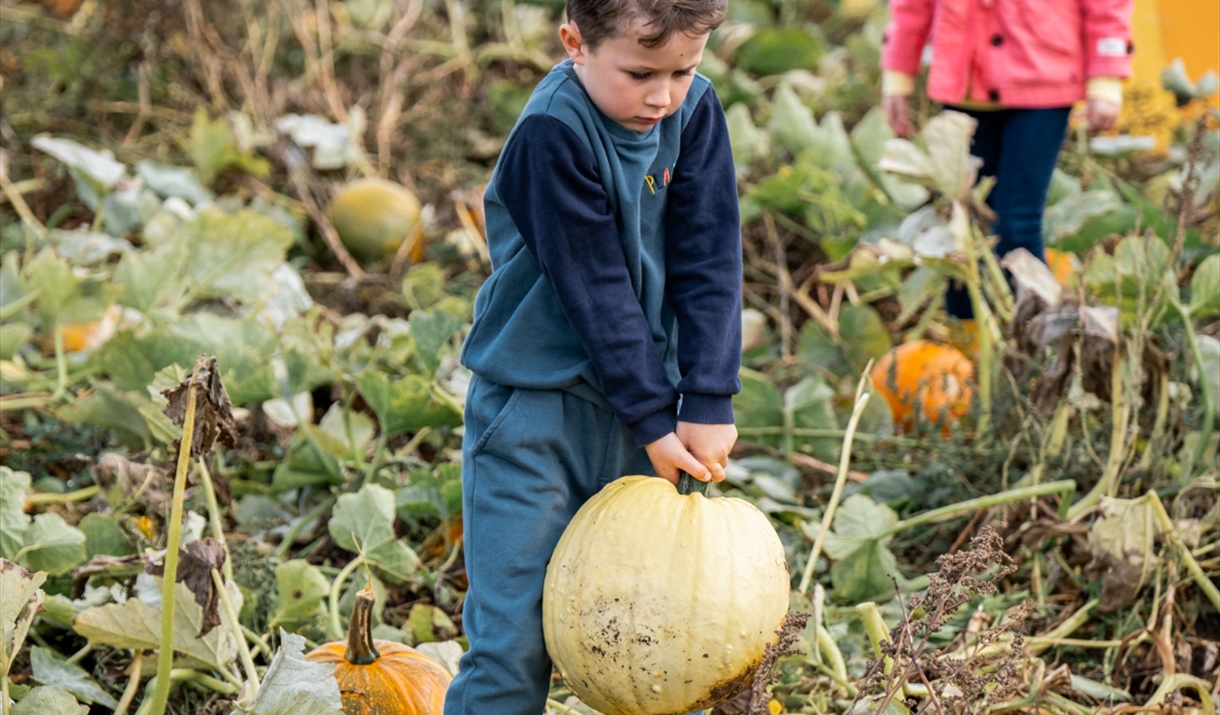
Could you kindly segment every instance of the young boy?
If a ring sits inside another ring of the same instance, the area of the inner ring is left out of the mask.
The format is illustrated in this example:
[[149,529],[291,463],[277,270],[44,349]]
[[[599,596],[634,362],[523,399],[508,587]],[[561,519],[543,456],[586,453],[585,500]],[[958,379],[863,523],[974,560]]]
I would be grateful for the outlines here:
[[740,230],[735,178],[724,113],[707,79],[695,73],[710,32],[723,21],[726,0],[569,0],[560,36],[570,59],[555,67],[539,84],[509,137],[484,196],[493,272],[480,292],[461,360],[474,373],[467,396],[463,462],[464,549],[470,584],[461,619],[471,646],[448,693],[445,715],[539,715],[545,708],[552,667],[544,646],[541,619],[542,590],[548,560],[562,532],[578,508],[608,482],[627,474],[655,474],[675,482],[683,470],[702,480],[722,481],[728,454],[736,439],[730,397],[739,390],[741,271]]

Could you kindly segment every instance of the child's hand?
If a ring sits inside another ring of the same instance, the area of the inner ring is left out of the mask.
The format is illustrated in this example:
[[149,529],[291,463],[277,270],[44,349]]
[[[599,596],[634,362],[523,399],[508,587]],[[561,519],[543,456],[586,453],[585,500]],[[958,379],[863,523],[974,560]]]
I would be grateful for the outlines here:
[[1086,113],[1088,130],[1092,132],[1098,132],[1111,129],[1116,126],[1121,107],[1114,103],[1103,99],[1093,98],[1087,101]]
[[[672,432],[644,447],[658,476],[666,479],[677,486],[680,472],[685,471],[702,482],[713,478],[712,473],[689,451],[675,432]],[[679,422],[679,430],[683,423]]]
[[887,123],[897,136],[903,138],[911,138],[914,134],[908,115],[908,95],[882,95],[882,106]]
[[737,439],[737,430],[734,424],[703,424],[679,421],[676,430],[676,434],[686,448],[709,472],[712,481],[719,482],[724,480],[728,457]]

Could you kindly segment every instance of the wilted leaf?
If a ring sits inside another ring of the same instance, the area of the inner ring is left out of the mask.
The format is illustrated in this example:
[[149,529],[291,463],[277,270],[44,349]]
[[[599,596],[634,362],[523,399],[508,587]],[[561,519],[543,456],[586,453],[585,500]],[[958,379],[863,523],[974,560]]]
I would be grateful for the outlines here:
[[[129,649],[156,650],[160,645],[160,608],[155,608],[136,598],[131,598],[122,604],[115,603],[83,609],[73,621],[73,628],[78,634],[94,643]],[[221,617],[224,627],[214,629],[203,638],[195,637],[203,624],[203,613],[188,587],[181,582],[175,585],[175,614],[173,632],[173,649],[213,668],[220,668],[232,661],[236,655],[237,645],[226,615],[222,612]],[[228,583],[229,595],[235,609],[240,612],[242,600],[240,591],[235,584]]]
[[439,663],[452,675],[457,675],[459,661],[463,653],[462,647],[457,641],[449,640],[440,642],[422,643],[416,646],[416,650]]
[[30,324],[15,322],[8,322],[0,326],[0,361],[12,360],[17,353],[28,341],[34,332],[33,328]]
[[457,631],[449,617],[440,608],[422,603],[417,603],[412,606],[408,619],[416,643],[424,643],[450,639],[457,635]]
[[[324,170],[339,169],[358,161],[363,154],[353,139],[363,133],[363,126],[357,128],[331,122],[325,118],[314,115],[287,114],[275,120],[275,127],[279,132],[289,135],[294,143],[301,147],[314,149],[312,163],[315,168]],[[363,124],[363,114],[359,123]]]
[[6,466],[0,465],[0,557],[14,560],[24,544],[24,535],[31,518],[24,513],[23,505],[31,483],[30,475],[26,472],[16,472]]
[[[213,569],[220,570],[226,557],[224,546],[213,537],[191,541],[179,550],[179,560],[176,577],[178,582],[185,585],[193,594],[196,604],[201,608],[202,618],[200,630],[197,635],[203,637],[220,624],[219,609],[220,598],[211,575]],[[163,562],[146,567],[146,572],[156,576],[164,577],[164,566]]]
[[212,200],[213,194],[204,187],[193,169],[186,167],[167,166],[148,161],[140,161],[135,166],[136,172],[150,189],[164,198],[175,197],[183,199],[193,205],[197,205]]
[[[48,242],[55,247],[57,253],[69,263],[78,266],[89,266],[107,260],[112,256],[130,253],[133,249],[132,243],[120,238],[116,238],[108,233],[94,232],[86,228],[68,231],[55,229],[47,232]],[[115,231],[116,235],[124,235],[126,231]]]
[[1006,254],[1000,262],[1002,267],[1010,271],[1017,286],[1018,301],[1025,292],[1034,295],[1046,305],[1053,307],[1059,303],[1063,289],[1049,267],[1024,248],[1018,248]]
[[46,135],[40,135],[32,140],[32,146],[52,156],[67,166],[77,171],[80,175],[89,180],[95,190],[108,191],[126,176],[126,167],[114,159],[113,153],[108,150],[96,151],[69,139],[56,138]]
[[977,120],[966,114],[954,111],[944,111],[931,118],[920,133],[930,160],[934,185],[940,192],[953,199],[963,200],[975,185],[978,171],[982,160],[972,155],[970,150],[971,140],[977,125]]
[[1045,241],[1051,245],[1058,244],[1065,239],[1080,233],[1085,226],[1096,217],[1107,215],[1117,210],[1122,206],[1122,202],[1114,192],[1107,190],[1091,190],[1085,192],[1069,195],[1047,209],[1044,216],[1043,233]]
[[99,459],[94,475],[96,482],[101,486],[108,501],[114,506],[119,506],[130,500],[134,495],[139,495],[140,504],[150,513],[164,512],[171,496],[172,482],[168,473],[163,469],[154,465],[133,462],[116,453],[108,452]]
[[88,703],[94,703],[114,709],[118,704],[114,697],[104,690],[80,667],[74,664],[70,664],[56,657],[53,651],[48,648],[34,647],[29,654],[34,680],[42,684],[59,688]]
[[88,715],[90,708],[81,704],[68,692],[56,687],[46,685],[34,687],[12,708],[11,715]]
[[216,358],[208,355],[201,363],[196,361],[197,371],[173,389],[161,392],[169,402],[163,413],[179,426],[183,426],[187,415],[188,397],[192,383],[197,384],[193,436],[190,448],[192,458],[203,459],[211,452],[216,441],[230,448],[236,446],[236,429],[233,419],[231,402],[217,368]]
[[323,600],[329,592],[330,583],[322,573],[314,566],[302,559],[295,559],[277,565],[275,571],[278,595],[275,609],[269,622],[269,627],[279,627],[292,632],[312,622],[325,613]]
[[305,638],[281,630],[281,644],[268,669],[254,702],[247,708],[238,707],[238,712],[248,715],[342,715],[342,698],[332,665],[311,662],[304,659]]
[[32,573],[6,559],[0,559],[0,638],[4,639],[3,648],[9,661],[0,660],[0,677],[5,677],[13,659],[21,649],[27,632],[45,599],[45,594],[40,587],[47,578],[46,572]]
[[[891,537],[885,533],[898,522],[896,513],[886,505],[874,503],[869,497],[857,494],[844,499],[835,516],[831,532],[827,534],[824,542],[826,555],[835,561],[830,571],[836,601],[857,603],[870,599],[885,599],[895,593],[892,578],[899,576],[896,559],[887,547]],[[805,531],[810,538],[815,538],[819,524],[806,524]]]
[[363,553],[366,560],[395,583],[402,583],[415,571],[419,564],[418,557],[404,542],[396,538],[393,527],[395,499],[394,494],[380,485],[370,483],[361,488],[359,493],[340,495],[327,528],[336,544],[348,551]]
[[1114,499],[1103,496],[1101,500],[1101,517],[1095,521],[1088,535],[1094,561],[1087,568],[1100,575],[1102,583],[1101,604],[1098,608],[1103,612],[1113,612],[1124,607],[1134,599],[1157,561],[1153,548],[1155,541],[1162,533],[1152,500],[1155,495],[1146,495],[1136,499]]
[[85,536],[77,529],[67,524],[59,514],[51,513],[43,513],[35,516],[32,523],[26,528],[23,539],[23,545],[16,560],[26,566],[36,571],[45,571],[53,575],[62,575],[85,560]]
[[462,412],[457,404],[437,394],[437,389],[429,378],[418,374],[408,375],[395,382],[379,370],[366,370],[358,376],[357,381],[361,393],[377,415],[384,433],[390,435],[414,431],[424,427],[443,426],[456,426],[462,423]]

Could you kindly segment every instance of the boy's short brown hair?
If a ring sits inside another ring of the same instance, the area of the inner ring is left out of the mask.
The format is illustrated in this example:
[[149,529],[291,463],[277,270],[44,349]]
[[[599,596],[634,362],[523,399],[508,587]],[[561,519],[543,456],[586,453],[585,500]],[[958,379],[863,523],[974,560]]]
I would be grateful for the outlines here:
[[694,36],[705,34],[719,26],[725,19],[727,0],[566,0],[567,18],[578,28],[585,44],[594,50],[604,41],[622,35],[630,22],[638,17],[649,18],[647,25],[655,31],[640,38],[640,44],[652,48],[663,45],[675,31]]

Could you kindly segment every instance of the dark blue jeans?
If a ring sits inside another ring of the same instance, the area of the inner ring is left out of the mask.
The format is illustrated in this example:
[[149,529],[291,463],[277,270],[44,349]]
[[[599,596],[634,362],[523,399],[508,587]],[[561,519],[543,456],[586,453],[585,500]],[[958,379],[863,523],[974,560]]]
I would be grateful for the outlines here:
[[[983,111],[946,107],[969,115],[979,122],[972,141],[971,153],[983,160],[980,176],[995,176],[996,182],[986,201],[998,217],[992,231],[1000,238],[995,252],[999,257],[1017,248],[1024,248],[1041,260],[1045,260],[1042,233],[1042,218],[1050,182],[1065,135],[1070,108],[1026,109],[1010,109]],[[973,311],[965,285],[953,282],[946,294],[946,310],[952,316],[964,319],[973,318]]]

